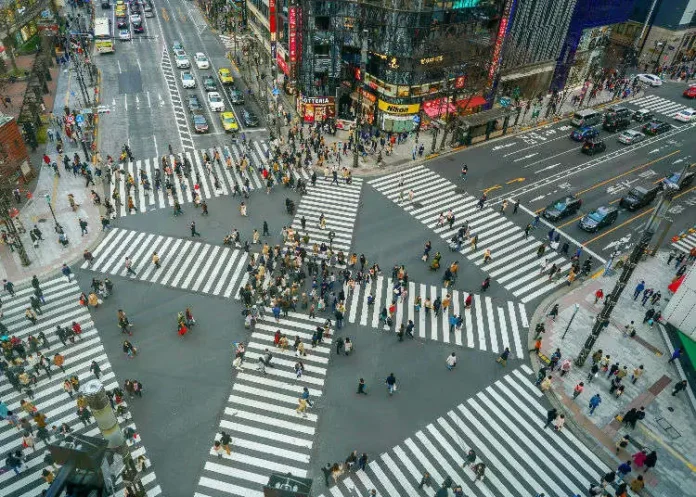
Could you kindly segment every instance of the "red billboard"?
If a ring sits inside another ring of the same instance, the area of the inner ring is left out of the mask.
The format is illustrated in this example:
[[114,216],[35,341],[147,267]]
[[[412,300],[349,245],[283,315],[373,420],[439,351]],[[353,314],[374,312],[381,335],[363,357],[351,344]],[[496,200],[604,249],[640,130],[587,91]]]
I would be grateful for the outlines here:
[[292,63],[297,61],[297,19],[298,9],[295,5],[288,8],[288,20],[289,42],[289,54],[290,62]]

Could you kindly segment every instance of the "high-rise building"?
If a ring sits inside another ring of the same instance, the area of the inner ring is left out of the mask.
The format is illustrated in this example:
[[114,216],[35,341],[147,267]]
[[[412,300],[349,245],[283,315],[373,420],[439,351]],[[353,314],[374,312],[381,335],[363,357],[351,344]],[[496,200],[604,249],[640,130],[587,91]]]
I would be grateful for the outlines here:
[[[385,130],[406,131],[413,129],[416,122],[474,112],[487,103],[485,98],[503,10],[507,0],[269,0],[268,20],[270,40],[277,39],[275,58],[282,74],[283,86],[293,91],[300,116],[307,121],[322,120],[329,115],[352,120],[357,115]],[[248,0],[250,25],[265,13],[256,4],[263,0]],[[362,56],[366,54],[365,71],[361,71]],[[270,11],[279,13],[275,22]]]

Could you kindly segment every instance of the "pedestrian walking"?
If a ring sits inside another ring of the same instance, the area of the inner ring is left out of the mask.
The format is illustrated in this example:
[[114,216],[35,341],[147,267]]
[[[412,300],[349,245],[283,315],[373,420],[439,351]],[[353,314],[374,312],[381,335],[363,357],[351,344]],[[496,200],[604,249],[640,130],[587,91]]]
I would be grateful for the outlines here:
[[564,425],[565,421],[565,416],[561,413],[554,421],[554,430],[557,431],[561,431]]
[[90,372],[92,372],[97,379],[99,379],[101,374],[101,369],[98,363],[94,360],[93,360],[90,366]]
[[501,366],[505,367],[507,363],[508,358],[510,354],[510,349],[506,347],[504,350],[496,360],[497,363],[501,364]]
[[6,279],[3,279],[3,286],[4,290],[8,292],[13,298],[15,294],[14,288],[14,284]]
[[554,305],[548,315],[555,322],[557,315],[558,317],[559,311],[559,304],[554,304]]
[[199,237],[201,236],[199,232],[198,233],[196,229],[196,225],[195,221],[192,221],[190,225],[191,237],[199,236]]
[[590,399],[589,404],[589,409],[590,415],[594,415],[593,414],[597,407],[601,404],[602,400],[600,395],[601,394],[597,393]]
[[126,256],[124,264],[127,272],[127,275],[130,275],[137,276],[137,273],[133,270],[132,265],[132,260],[130,257]]
[[160,257],[157,252],[153,252],[152,258],[152,262],[156,269],[159,269],[161,266],[160,261]]
[[683,380],[678,383],[675,386],[672,393],[672,396],[675,396],[680,392],[686,389],[687,385],[688,385],[687,380]]
[[682,353],[682,349],[678,347],[678,348],[675,349],[670,358],[667,363],[671,363],[680,358],[680,357]]
[[386,378],[385,382],[387,386],[387,389],[390,396],[397,390],[396,379],[395,375],[393,373],[389,373],[391,374]]
[[640,366],[634,369],[631,379],[632,384],[635,384],[640,377],[641,377],[644,372],[644,367],[645,366],[641,365]]
[[632,471],[631,462],[630,460],[623,463],[618,467],[616,472],[618,481],[621,481]]
[[573,394],[573,399],[576,399],[584,390],[584,382],[580,382],[574,387]]
[[555,420],[558,415],[557,409],[553,408],[547,411],[547,413],[546,424],[545,422],[544,428],[545,428]]
[[78,219],[81,231],[81,235],[83,236],[87,234],[88,234],[88,228],[87,230],[88,222],[81,218]]
[[68,264],[63,263],[62,266],[61,271],[63,275],[67,277],[69,283],[71,281],[72,277],[72,272],[69,266],[66,265]]
[[645,284],[644,280],[641,280],[639,284],[636,287],[634,291],[634,297],[633,295],[634,301],[635,301],[643,291],[645,288]]
[[357,394],[362,394],[367,395],[367,393],[365,390],[366,386],[365,381],[362,377],[361,379],[360,377],[357,390]]
[[657,460],[657,454],[654,450],[647,454],[644,463],[645,466],[644,473],[651,469],[655,467]]
[[368,455],[365,453],[363,453],[358,460],[358,470],[362,470],[365,471],[366,466],[368,459]]
[[457,361],[457,357],[454,351],[446,358],[446,363],[447,369],[451,371],[456,365]]

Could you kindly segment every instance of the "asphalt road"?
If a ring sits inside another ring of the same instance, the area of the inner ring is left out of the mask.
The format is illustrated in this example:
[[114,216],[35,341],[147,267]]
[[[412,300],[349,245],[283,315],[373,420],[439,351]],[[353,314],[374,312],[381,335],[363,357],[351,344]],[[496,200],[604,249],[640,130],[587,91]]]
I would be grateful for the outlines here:
[[[608,259],[615,250],[628,251],[639,237],[657,201],[642,209],[632,212],[620,207],[617,222],[592,234],[579,228],[578,221],[584,215],[601,206],[618,206],[620,198],[635,186],[656,184],[667,175],[679,171],[686,165],[694,162],[693,152],[696,136],[692,124],[679,123],[670,117],[680,105],[688,107],[692,104],[681,96],[685,85],[666,82],[661,88],[648,90],[647,95],[624,105],[631,110],[647,107],[656,111],[656,117],[672,124],[674,128],[669,135],[659,135],[630,146],[619,144],[613,134],[602,130],[600,136],[608,146],[606,152],[591,157],[580,153],[580,144],[568,138],[573,129],[566,120],[534,131],[503,139],[430,162],[428,167],[457,182],[461,163],[469,164],[469,176],[465,188],[471,195],[479,196],[486,191],[490,204],[497,205],[504,199],[519,199],[527,215],[513,218],[521,227],[532,221],[532,212],[537,213],[556,200],[573,193],[583,200],[579,213],[552,224],[562,235],[562,240],[570,239],[571,251],[580,243],[601,258]],[[663,245],[668,244],[672,236],[692,226],[696,207],[696,192],[692,184],[679,193],[670,210],[669,224]],[[640,129],[641,123],[633,122],[631,128]],[[652,246],[658,241],[655,235]]]

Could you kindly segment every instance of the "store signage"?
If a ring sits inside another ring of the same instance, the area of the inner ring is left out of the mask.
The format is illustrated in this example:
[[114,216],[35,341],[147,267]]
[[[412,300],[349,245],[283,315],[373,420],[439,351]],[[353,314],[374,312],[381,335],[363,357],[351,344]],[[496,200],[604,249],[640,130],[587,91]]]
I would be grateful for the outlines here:
[[442,55],[438,55],[440,56],[435,56],[431,57],[423,58],[420,59],[420,64],[422,65],[426,65],[436,63],[443,62],[444,58]]
[[290,62],[293,63],[297,61],[297,6],[291,6],[288,10],[288,19],[289,41]]
[[276,0],[268,0],[269,8],[269,28],[271,44],[271,60],[276,59],[277,55],[277,37],[276,14]]
[[285,75],[290,76],[289,69],[287,64],[279,52],[276,59],[278,65]]
[[371,102],[374,103],[377,99],[375,95],[369,92],[362,88],[360,88],[359,91],[363,96],[365,98]]
[[420,103],[403,105],[389,103],[379,99],[378,104],[378,108],[383,111],[390,114],[400,115],[413,114],[418,113],[420,109]]
[[493,79],[498,69],[502,58],[501,55],[502,50],[510,20],[512,8],[516,0],[507,0],[507,1],[500,24],[495,43],[492,60],[489,72],[489,85]]

